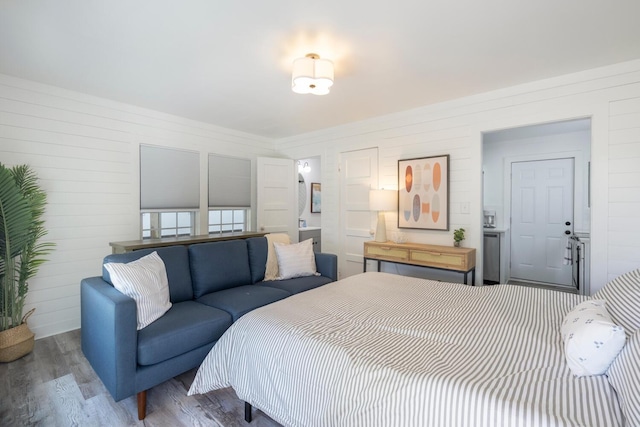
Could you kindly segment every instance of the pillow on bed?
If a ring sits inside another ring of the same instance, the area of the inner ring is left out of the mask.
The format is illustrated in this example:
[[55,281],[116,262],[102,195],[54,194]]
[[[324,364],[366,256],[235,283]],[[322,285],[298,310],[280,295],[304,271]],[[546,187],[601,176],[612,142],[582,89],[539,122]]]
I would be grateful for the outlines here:
[[616,391],[624,417],[626,418],[626,425],[631,426],[640,426],[640,331],[636,331],[629,339],[627,343],[618,356],[611,365],[607,373],[609,382]]
[[624,328],[627,334],[630,335],[640,328],[640,296],[640,269],[638,269],[624,274],[614,279],[593,295],[593,299],[604,300],[607,302],[607,308],[613,320]]
[[275,242],[274,245],[277,258],[279,274],[278,280],[281,280],[298,277],[317,275],[315,259],[315,255],[313,251],[313,239],[308,239],[299,243],[287,245]]
[[283,244],[290,244],[290,239],[288,234],[284,233],[272,233],[265,235],[267,242],[268,247],[267,252],[267,259],[266,261],[264,281],[270,281],[277,280],[279,274],[277,257],[275,252],[274,245],[277,242]]
[[613,323],[605,307],[605,302],[598,300],[589,300],[579,304],[565,316],[561,328],[561,332],[565,347],[565,357],[572,373],[578,377],[604,374],[625,344],[625,333],[623,328]]
[[107,263],[103,265],[110,274],[111,281],[116,289],[135,300],[137,311],[137,329],[140,330],[159,318],[171,308],[167,275],[164,263],[155,251],[150,254],[129,263]]

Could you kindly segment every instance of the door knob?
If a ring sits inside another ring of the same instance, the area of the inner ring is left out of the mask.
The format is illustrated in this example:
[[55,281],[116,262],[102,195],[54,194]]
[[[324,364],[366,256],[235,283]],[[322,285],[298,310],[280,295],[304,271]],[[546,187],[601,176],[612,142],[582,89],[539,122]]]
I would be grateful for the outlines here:
[[568,230],[567,229],[564,233],[566,234],[564,235],[569,235],[572,233]]
[[570,226],[571,224],[572,223],[568,221],[566,222],[565,223],[566,226]]

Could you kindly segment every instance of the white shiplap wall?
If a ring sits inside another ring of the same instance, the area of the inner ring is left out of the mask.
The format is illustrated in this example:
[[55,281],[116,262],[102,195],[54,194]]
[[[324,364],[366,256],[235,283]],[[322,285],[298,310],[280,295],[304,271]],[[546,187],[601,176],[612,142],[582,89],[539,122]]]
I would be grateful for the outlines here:
[[270,140],[78,93],[6,76],[0,74],[0,162],[8,166],[30,164],[41,179],[41,184],[48,194],[46,226],[49,231],[46,239],[56,243],[56,248],[35,278],[31,280],[26,309],[37,307],[28,324],[38,338],[80,327],[80,280],[85,277],[101,275],[101,259],[111,252],[109,241],[139,239],[139,144],[153,144],[201,152],[201,206],[206,206],[207,152],[254,159],[258,156],[274,156],[273,144]]
[[609,268],[608,275],[610,279],[620,274],[640,266],[640,95],[637,89],[628,93],[629,97],[610,102],[609,111],[610,115],[609,130],[609,198],[608,202],[609,214],[608,222]]
[[[451,157],[450,216],[450,230],[463,226],[468,231],[465,246],[474,247],[481,251],[482,225],[481,148],[483,132],[541,123],[588,117],[592,119],[592,205],[591,214],[592,252],[591,288],[593,293],[609,279],[640,265],[640,140],[640,60],[633,61],[509,88],[285,139],[278,141],[278,150],[293,158],[321,154],[323,167],[323,251],[340,253],[338,224],[339,200],[338,160],[341,152],[378,146],[379,154],[380,187],[397,187],[397,161],[404,158],[421,157],[448,153]],[[452,232],[403,230],[411,241],[450,245]],[[470,203],[470,214],[461,213],[461,203]]]

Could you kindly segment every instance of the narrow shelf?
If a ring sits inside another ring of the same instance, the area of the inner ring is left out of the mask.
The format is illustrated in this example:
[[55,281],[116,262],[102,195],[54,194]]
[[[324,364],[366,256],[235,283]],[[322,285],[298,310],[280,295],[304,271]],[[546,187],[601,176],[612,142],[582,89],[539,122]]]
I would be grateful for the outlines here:
[[177,245],[187,245],[201,243],[240,239],[244,239],[254,237],[261,237],[268,233],[254,232],[235,232],[216,235],[185,236],[177,237],[170,237],[155,239],[133,240],[129,241],[111,242],[109,244],[112,248],[112,253],[123,253],[143,249],[159,247],[163,247]]

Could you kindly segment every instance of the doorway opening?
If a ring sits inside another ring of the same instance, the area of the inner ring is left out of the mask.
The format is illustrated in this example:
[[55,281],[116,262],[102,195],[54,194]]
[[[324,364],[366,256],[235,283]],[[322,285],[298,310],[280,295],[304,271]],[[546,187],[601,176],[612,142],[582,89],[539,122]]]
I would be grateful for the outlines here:
[[[485,218],[485,247],[483,253],[483,270],[493,274],[485,283],[509,283],[550,288],[589,295],[589,262],[590,208],[589,185],[590,175],[591,119],[587,118],[508,129],[483,134],[483,207]],[[487,214],[492,223],[487,224]]]

